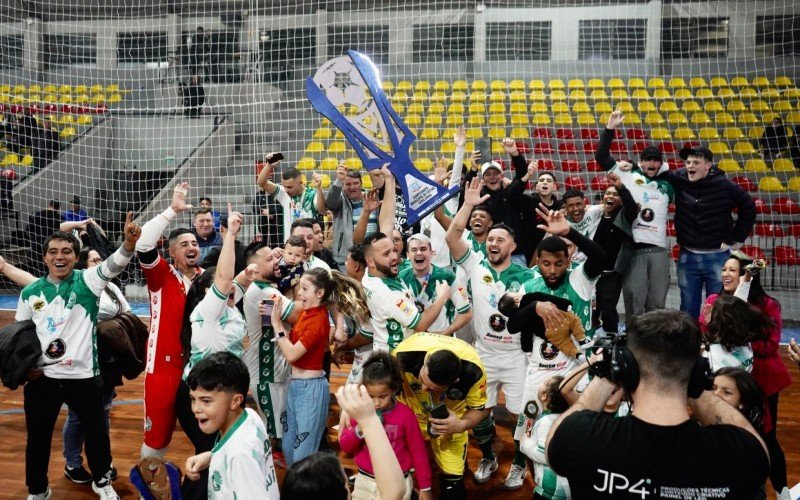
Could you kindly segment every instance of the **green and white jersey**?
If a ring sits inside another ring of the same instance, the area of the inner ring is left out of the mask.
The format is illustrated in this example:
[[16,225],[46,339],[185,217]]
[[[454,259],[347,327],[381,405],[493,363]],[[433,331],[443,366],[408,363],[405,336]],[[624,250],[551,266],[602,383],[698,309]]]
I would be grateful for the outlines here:
[[546,499],[559,500],[568,500],[571,496],[568,480],[556,474],[548,465],[545,454],[545,445],[547,436],[554,422],[559,418],[561,414],[555,414],[545,411],[535,421],[530,437],[524,437],[520,444],[521,451],[533,461],[535,488],[534,492]]
[[[668,181],[648,178],[641,169],[637,167],[627,172],[620,169],[616,165],[609,171],[616,173],[639,206],[639,210],[636,218],[632,223],[631,229],[635,242],[655,245],[664,248],[668,248],[666,230],[669,204],[673,201],[675,192],[674,188]],[[669,169],[664,164],[659,171],[660,173]]]
[[[213,283],[205,296],[190,314],[190,319],[192,331],[190,355],[182,377],[186,380],[192,368],[203,359],[217,352],[227,351],[241,358],[244,352],[243,340],[246,334],[245,321],[238,309],[227,305],[228,295],[221,292]],[[244,295],[244,290],[238,283],[234,282],[234,303],[238,303]]]
[[212,451],[208,480],[208,499],[233,500],[237,499],[246,500],[279,500],[280,496],[269,437],[261,419],[254,410],[246,408],[224,436],[218,437]]
[[245,292],[243,307],[249,344],[244,354],[243,359],[250,373],[251,383],[263,384],[287,381],[291,371],[291,367],[273,339],[275,334],[272,325],[262,326],[262,318],[258,310],[261,300],[272,300],[279,295],[282,299],[282,305],[281,318],[284,322],[285,332],[290,332],[291,325],[285,322],[294,310],[294,302],[282,295],[272,283],[261,281],[254,281]]
[[465,271],[473,305],[473,318],[472,322],[476,349],[486,363],[484,356],[489,356],[512,353],[521,353],[520,334],[511,335],[507,329],[508,318],[498,311],[498,300],[507,292],[515,292],[521,289],[522,285],[533,277],[531,270],[513,262],[506,269],[499,273],[494,270],[482,254],[469,250],[456,262]]
[[399,343],[415,332],[415,328],[420,321],[421,315],[414,303],[414,295],[410,288],[399,277],[389,278],[376,277],[366,273],[362,280],[367,300],[367,305],[371,314],[371,323],[373,335],[373,349],[392,352]]
[[485,241],[482,243],[477,240],[471,231],[465,231],[463,234],[463,238],[468,244],[473,252],[482,254],[484,258],[488,258],[488,254],[486,248],[486,243]]
[[96,326],[99,309],[99,296],[110,280],[102,271],[106,267],[102,264],[86,270],[75,270],[66,279],[59,283],[51,282],[46,276],[27,285],[21,292],[15,317],[16,321],[30,320],[34,322],[43,355],[35,364],[43,370],[45,376],[58,379],[79,379],[95,377],[99,375],[97,352]]
[[316,268],[321,268],[330,271],[331,269],[329,265],[323,260],[318,258],[312,254],[308,260],[303,263],[304,270],[310,270]]
[[[571,227],[589,239],[593,239],[598,226],[603,216],[604,210],[602,205],[592,205],[587,207],[583,218],[580,222],[574,222],[569,218],[566,219]],[[580,250],[576,250],[571,260],[581,263],[586,260],[586,256]]]
[[420,314],[436,300],[435,288],[438,281],[446,281],[451,287],[451,296],[432,325],[428,328],[428,332],[440,332],[445,330],[455,319],[457,313],[461,314],[470,311],[470,303],[466,288],[462,281],[451,271],[432,264],[430,272],[425,276],[419,279],[414,273],[413,268],[409,268],[400,273],[399,277],[411,290],[415,298],[415,304]]
[[744,346],[736,347],[731,352],[718,343],[712,343],[704,354],[709,360],[712,370],[715,371],[724,367],[730,367],[739,368],[751,373],[753,366],[753,353],[750,342]]
[[288,239],[291,225],[296,219],[307,218],[319,219],[320,215],[316,208],[315,201],[316,193],[316,189],[306,186],[302,194],[297,196],[289,196],[281,185],[277,185],[277,189],[273,196],[283,209],[283,230],[284,240]]
[[564,278],[558,288],[554,289],[550,288],[541,274],[537,265],[532,268],[534,278],[524,284],[523,289],[525,293],[539,292],[566,299],[573,303],[570,310],[579,318],[588,336],[592,337],[591,321],[592,299],[594,298],[597,279],[591,280],[585,275],[584,268],[585,263],[581,263],[576,267],[567,269]]

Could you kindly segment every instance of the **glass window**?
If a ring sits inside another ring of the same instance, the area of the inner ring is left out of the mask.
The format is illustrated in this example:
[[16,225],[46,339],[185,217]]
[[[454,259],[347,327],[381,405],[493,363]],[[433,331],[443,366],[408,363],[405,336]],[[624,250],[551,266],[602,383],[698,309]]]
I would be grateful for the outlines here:
[[71,34],[45,34],[43,38],[44,44],[44,61],[46,68],[54,66],[62,66],[96,64],[97,60],[97,38],[96,34]]
[[552,21],[543,21],[539,22],[486,23],[486,58],[490,61],[519,60],[549,60],[551,51],[552,27]]
[[647,19],[609,19],[607,20],[579,20],[579,59],[584,60],[635,59],[645,59]]
[[389,25],[372,26],[360,25],[334,25],[329,28],[328,35],[328,56],[332,58],[343,54],[352,49],[368,55],[377,64],[387,64],[389,60]]
[[662,23],[662,44],[661,51],[662,59],[673,59],[722,58],[727,56],[729,22],[727,18],[665,18]]
[[2,35],[0,38],[0,69],[9,69],[22,68],[24,59],[24,35]]
[[413,41],[413,62],[417,63],[447,61],[469,61],[473,59],[474,45],[474,26],[462,24],[423,24],[414,26]]
[[167,32],[129,32],[127,33],[118,33],[117,38],[117,57],[118,63],[149,63],[164,62],[167,60],[168,48],[168,37]]
[[795,55],[800,54],[800,16],[758,16],[757,20],[756,35],[756,51],[758,56],[774,56]]

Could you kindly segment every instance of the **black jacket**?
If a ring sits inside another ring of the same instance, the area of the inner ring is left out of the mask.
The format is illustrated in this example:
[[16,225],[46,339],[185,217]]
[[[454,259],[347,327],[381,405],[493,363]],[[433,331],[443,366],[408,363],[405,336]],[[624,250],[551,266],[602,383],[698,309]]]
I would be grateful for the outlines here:
[[35,325],[31,319],[7,325],[0,330],[0,374],[3,384],[13,391],[26,381],[26,374],[29,369],[34,368],[37,362],[42,356],[41,344],[37,335]]
[[[658,175],[672,184],[676,191],[675,199],[676,211],[674,217],[678,245],[692,249],[707,250],[720,249],[722,243],[729,245],[744,242],[751,232],[756,216],[755,205],[751,197],[738,185],[727,178],[724,173],[712,167],[707,176],[700,180],[693,182],[689,181],[685,168]],[[732,217],[733,209],[738,209],[738,216],[735,223]]]

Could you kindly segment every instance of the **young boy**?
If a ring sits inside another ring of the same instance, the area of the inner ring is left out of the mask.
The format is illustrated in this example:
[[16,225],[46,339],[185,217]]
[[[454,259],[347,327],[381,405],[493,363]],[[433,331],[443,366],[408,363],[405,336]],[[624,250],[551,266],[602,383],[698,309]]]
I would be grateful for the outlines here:
[[284,294],[288,294],[293,298],[293,291],[304,271],[304,258],[307,247],[307,243],[302,237],[294,235],[290,237],[286,242],[284,248],[284,252],[278,267],[279,278],[278,287],[279,291]]
[[203,432],[209,435],[219,431],[219,435],[212,451],[189,457],[184,468],[188,479],[197,480],[202,470],[209,468],[208,499],[241,498],[279,500],[279,493],[269,437],[263,422],[255,411],[244,407],[249,384],[249,372],[243,361],[239,357],[227,352],[218,352],[197,363],[187,378],[193,411]]

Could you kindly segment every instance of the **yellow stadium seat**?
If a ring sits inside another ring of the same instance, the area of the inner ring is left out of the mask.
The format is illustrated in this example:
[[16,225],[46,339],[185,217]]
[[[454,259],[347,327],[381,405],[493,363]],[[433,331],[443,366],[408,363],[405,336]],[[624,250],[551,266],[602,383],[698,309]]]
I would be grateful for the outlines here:
[[749,112],[744,112],[739,114],[737,120],[739,124],[754,124],[761,123],[757,116],[753,113]]
[[364,189],[368,189],[368,190],[373,188],[373,185],[371,176],[367,174],[363,174],[361,178],[362,182],[362,186]]
[[618,103],[617,103],[615,107],[619,110],[624,113],[634,113],[634,108],[632,104],[628,101],[623,101]]
[[523,94],[524,93],[526,86],[524,81],[519,79],[516,79],[509,82],[508,89],[511,91],[523,91]]
[[674,89],[681,89],[687,87],[686,83],[684,79],[680,77],[671,77],[668,82],[668,86]]
[[726,127],[723,131],[723,137],[728,140],[738,140],[743,139],[746,137],[744,133],[740,128],[736,127]]
[[414,114],[408,114],[405,118],[404,120],[407,125],[412,126],[417,126],[421,124],[422,124],[422,119],[420,115]]
[[529,134],[528,129],[521,127],[512,128],[510,133],[510,137],[516,140],[525,140],[529,138]]
[[18,84],[14,86],[13,93],[16,94],[21,95],[25,93],[26,91],[26,86],[22,84]]
[[118,103],[122,101],[122,95],[119,93],[114,93],[109,96],[108,95],[107,102],[110,104],[114,104]]
[[542,90],[542,91],[546,88],[545,85],[544,81],[539,79],[531,79],[528,85],[528,89],[529,91],[538,90]]
[[439,80],[435,81],[433,86],[433,90],[436,91],[446,92],[450,90],[450,84],[448,81],[442,80]]
[[774,111],[778,112],[785,113],[793,111],[793,107],[792,106],[791,101],[785,100],[778,100],[772,106]]
[[764,160],[759,158],[754,158],[746,161],[745,166],[745,171],[750,172],[758,173],[763,172],[768,172],[769,170]]
[[463,103],[453,103],[448,106],[447,110],[447,114],[464,114],[465,110],[465,107]]
[[643,79],[641,78],[631,78],[628,82],[628,88],[631,89],[644,89],[645,87],[645,83]]
[[390,98],[391,102],[396,102],[406,103],[409,99],[409,95],[404,91],[397,90]]
[[511,116],[511,118],[510,122],[512,126],[529,125],[529,121],[527,115],[521,114],[516,114]]
[[10,166],[18,164],[20,160],[18,155],[15,153],[7,153],[4,157],[2,161],[0,161],[0,166]]
[[752,99],[753,98],[758,97],[758,91],[755,89],[751,87],[745,87],[741,89],[740,88],[739,95],[743,98],[748,98]]
[[545,126],[551,124],[551,120],[550,115],[546,114],[538,113],[533,115],[531,122],[532,125],[537,126]]
[[552,104],[551,109],[551,113],[555,114],[560,113],[569,113],[570,110],[568,104],[564,102],[556,102]]
[[501,127],[491,127],[487,132],[487,137],[494,139],[499,139],[501,140],[507,136],[505,129]]
[[451,155],[455,153],[456,146],[453,142],[445,141],[441,143],[440,151],[441,153],[447,155]]
[[790,77],[784,76],[777,76],[774,82],[777,87],[781,88],[785,88],[794,86],[793,81]]
[[596,78],[591,78],[587,83],[587,88],[590,90],[604,89],[605,85],[602,79]]
[[428,101],[429,99],[428,94],[425,92],[414,92],[412,96],[411,101],[414,103],[423,103]]
[[[495,114],[500,113],[506,113],[506,105],[503,103],[490,103],[488,109],[489,113]],[[468,109],[470,113],[486,113],[486,106],[482,103],[471,103]]]
[[754,126],[747,129],[747,137],[750,139],[754,139],[758,140],[763,136],[764,132],[764,127],[760,126]]
[[362,163],[360,159],[356,157],[349,157],[344,160],[345,166],[349,169],[361,170],[363,166]]
[[698,135],[701,140],[709,141],[710,140],[715,140],[721,138],[716,128],[712,127],[703,127],[698,131]]
[[58,102],[58,97],[54,94],[48,94],[43,98],[43,102],[50,104],[50,103],[54,104]]
[[457,115],[449,114],[451,115],[447,115],[446,121],[446,125],[449,126],[460,126],[464,124],[464,119],[462,115]]
[[470,87],[473,92],[484,92],[484,94],[488,87],[486,81],[481,79],[477,79],[472,81],[472,83]]
[[777,177],[771,176],[764,176],[759,179],[758,187],[760,191],[765,192],[783,192],[788,190],[781,182]]
[[704,88],[700,88],[695,91],[695,97],[701,99],[710,99],[715,97],[713,92],[711,89],[703,87]]
[[739,88],[746,87],[750,84],[749,83],[746,77],[742,76],[734,76],[730,81],[730,86]]
[[63,139],[70,139],[75,136],[77,132],[75,128],[71,126],[67,126],[69,127],[64,127],[59,134],[59,136]]
[[524,103],[526,100],[526,95],[524,91],[518,90],[513,90],[509,95],[509,100],[512,102],[520,102]]
[[417,92],[422,92],[426,93],[430,90],[431,86],[431,83],[427,80],[418,80],[414,86],[414,91]]
[[693,100],[688,100],[683,102],[681,106],[681,110],[686,113],[692,113],[697,112],[702,110],[702,108],[698,102]]
[[25,167],[29,167],[33,165],[34,161],[33,155],[27,154],[25,155],[24,155],[19,164]]
[[576,118],[577,124],[580,126],[593,126],[597,124],[597,122],[593,114],[585,113],[581,113]]
[[728,87],[723,87],[718,89],[717,90],[717,97],[723,99],[731,99],[737,96],[737,92],[733,89]]
[[724,125],[735,124],[736,120],[733,115],[727,112],[722,112],[715,115],[714,122],[718,125]]
[[502,144],[498,141],[493,141],[491,147],[491,153],[495,155],[497,155],[504,154],[504,150]]
[[552,90],[549,96],[550,100],[553,101],[566,101],[567,97],[566,93],[562,90]]
[[551,90],[564,90],[566,87],[562,79],[552,79],[547,83],[547,88]]
[[[425,126],[431,127],[435,127],[440,126],[443,122],[442,115],[438,114],[428,114],[423,122]],[[474,115],[483,118],[484,118],[484,115]]]
[[472,126],[480,126],[486,124],[486,116],[483,114],[479,114],[477,115],[469,115],[467,119],[467,125]]
[[[641,125],[642,122],[639,114],[635,113],[635,112],[628,115],[626,115],[625,120],[626,124],[631,125]],[[606,121],[607,123],[607,118]]]
[[618,101],[619,100],[626,100],[630,98],[629,94],[628,94],[627,90],[623,89],[613,89],[611,92],[611,96],[612,100]]
[[607,87],[610,89],[625,89],[626,87],[625,83],[624,82],[621,78],[611,78],[608,80]]
[[658,107],[658,111],[662,113],[670,113],[677,112],[679,109],[675,101],[662,101]]
[[416,168],[422,172],[429,172],[433,170],[434,164],[432,160],[428,158],[417,158],[413,163]]
[[733,152],[739,155],[748,156],[755,155],[757,152],[753,145],[749,142],[745,141],[739,141],[734,144]]
[[570,79],[567,84],[567,88],[570,90],[583,90],[586,86],[583,80],[581,79]]
[[787,186],[790,191],[796,191],[794,192],[800,191],[800,176],[792,176],[788,181]]
[[59,87],[58,92],[60,94],[70,94],[72,91],[72,86],[70,85],[64,84]]
[[467,96],[464,92],[458,91],[454,91],[450,96],[450,101],[453,102],[464,102],[467,100]]
[[656,112],[650,112],[652,113],[647,113],[643,121],[648,125],[652,126],[665,124],[666,122],[662,115]]
[[589,98],[596,101],[600,101],[600,100],[604,101],[609,99],[608,95],[604,89],[596,89],[591,91]]
[[504,102],[507,96],[506,92],[496,90],[491,92],[489,96],[489,101],[492,102]]
[[395,88],[397,92],[401,91],[404,92],[409,93],[413,91],[413,86],[412,82],[405,80],[403,80],[398,82]]
[[[509,110],[511,114],[526,113],[527,111],[527,107],[525,103],[521,102],[512,102],[510,105]],[[490,105],[490,112],[505,112],[505,107],[503,104],[503,111],[492,111]]]
[[[677,140],[685,140],[683,141],[693,140],[697,138],[696,134],[694,132],[691,128],[685,127],[677,127],[674,132],[674,138]],[[627,122],[627,115],[626,120]]]
[[38,84],[33,84],[28,87],[28,93],[31,94],[37,94],[42,92],[42,87]]
[[72,101],[72,96],[69,94],[62,94],[59,98],[58,103],[63,104],[70,104],[74,101]]
[[692,77],[689,82],[689,86],[696,89],[701,88],[707,87],[708,85],[706,81],[703,77]]
[[483,133],[483,128],[479,127],[472,127],[466,129],[466,137],[469,139],[473,140],[482,138],[484,134]]
[[760,77],[754,77],[752,81],[752,85],[758,88],[763,88],[768,87],[770,86],[770,82],[768,78],[762,76]]
[[771,112],[767,112],[762,115],[761,119],[762,123],[767,124],[769,124],[775,119],[781,118],[780,114]]
[[87,114],[82,114],[84,115],[79,115],[76,120],[76,124],[85,126],[86,125],[90,125],[93,123],[92,116]]
[[800,112],[795,111],[787,114],[784,121],[787,123],[797,125],[795,124],[800,124]]
[[644,88],[637,88],[632,90],[631,94],[631,98],[633,99],[637,99],[642,100],[650,99],[651,97],[648,91]]
[[653,98],[661,100],[662,99],[670,99],[673,97],[672,96],[669,90],[665,88],[659,88],[653,90]]
[[758,89],[761,97],[770,100],[774,100],[780,98],[782,94],[780,90],[776,88],[772,87]]
[[721,170],[726,173],[738,173],[742,171],[742,170],[737,161],[729,158],[718,160],[717,164],[717,168]]
[[568,99],[571,101],[584,101],[588,98],[584,90],[576,89],[569,92]]
[[505,81],[503,80],[493,80],[490,84],[490,89],[493,91],[498,91],[505,92],[507,89],[507,85]]
[[573,104],[571,109],[574,114],[586,113],[590,113],[592,110],[588,103],[580,101]]
[[411,103],[406,109],[406,113],[410,114],[421,115],[425,113],[425,106],[424,106],[420,103]]
[[429,101],[433,103],[441,103],[446,102],[448,98],[446,93],[442,91],[434,91],[430,96]]
[[719,141],[713,141],[708,144],[709,150],[715,155],[730,155],[731,151],[727,143]]
[[394,83],[390,81],[382,81],[381,86],[382,90],[386,93],[388,93],[392,92],[395,88]]
[[679,112],[669,113],[667,117],[667,124],[674,126],[684,125],[688,124],[688,119],[684,114]]
[[610,113],[614,110],[610,103],[606,102],[597,102],[594,107],[594,112],[598,115],[607,113],[611,114]]
[[671,140],[672,137],[668,129],[660,127],[656,127],[651,130],[650,135],[651,139],[656,140],[662,141],[667,140]]
[[330,175],[326,174],[321,174],[321,188],[326,189],[330,188],[331,183],[331,179]]
[[653,77],[648,80],[647,84],[648,88],[654,89],[661,88],[665,88],[666,86],[665,82],[664,82],[663,78],[657,77]]
[[344,142],[339,141],[335,141],[330,143],[327,150],[329,154],[334,155],[340,154],[344,154],[347,150]]
[[710,100],[705,102],[703,106],[705,113],[715,114],[721,112],[725,110],[723,104],[719,101],[714,100]]
[[738,113],[743,112],[747,110],[747,107],[742,100],[732,100],[727,103],[726,110],[730,113]]
[[755,99],[750,102],[750,111],[755,112],[759,112],[763,113],[772,111],[769,104],[765,101],[760,99]]
[[494,126],[501,126],[507,124],[506,115],[504,114],[493,114],[489,116],[488,124]]
[[774,172],[791,172],[795,171],[794,163],[791,159],[785,158],[781,158],[773,161],[773,165],[772,168]]
[[401,115],[405,114],[406,110],[406,107],[401,103],[393,100],[392,105],[393,109],[399,114]]
[[[322,159],[318,167],[322,170],[336,170],[339,164],[339,160],[334,157],[327,157]],[[313,162],[313,158],[307,158],[307,160],[311,160]]]
[[487,94],[483,91],[479,91],[473,90],[473,91],[469,96],[469,102],[485,102],[487,99]]
[[710,81],[710,87],[713,88],[727,87],[728,86],[728,82],[726,78],[724,77],[719,76],[717,77],[712,77]]
[[674,90],[674,98],[677,99],[692,99],[693,95],[691,91],[687,88],[679,88]]
[[329,128],[325,127],[320,128],[316,129],[313,135],[314,139],[324,140],[329,139],[333,137],[333,130]]
[[444,104],[440,103],[431,103],[428,107],[428,113],[444,114],[445,110]]
[[[93,93],[100,93],[104,92],[104,88],[103,85],[99,84],[94,84],[88,89]],[[77,88],[76,86],[76,90],[77,92]]]
[[529,93],[528,99],[532,102],[541,102],[545,101],[547,97],[545,93],[543,91],[539,90],[534,90]]
[[554,125],[559,126],[570,126],[574,123],[571,115],[567,113],[560,113],[555,115],[554,120]]
[[[57,88],[56,85],[52,84],[45,84],[42,91],[47,94],[53,94],[57,92]],[[1,88],[0,91],[2,91]]]
[[547,104],[539,102],[536,102],[531,104],[530,109],[530,113],[534,114],[539,113],[547,113],[549,112],[549,108]]

